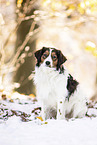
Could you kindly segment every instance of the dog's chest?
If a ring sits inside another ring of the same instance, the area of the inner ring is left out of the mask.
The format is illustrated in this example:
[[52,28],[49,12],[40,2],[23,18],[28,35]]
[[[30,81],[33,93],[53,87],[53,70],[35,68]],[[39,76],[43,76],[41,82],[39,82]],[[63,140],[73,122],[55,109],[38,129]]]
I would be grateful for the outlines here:
[[68,73],[65,73],[65,75],[61,74],[59,74],[59,72],[54,70],[54,69],[47,68],[43,67],[45,68],[39,67],[41,68],[37,68],[36,71],[34,79],[36,85],[37,95],[38,98],[50,99],[50,100],[54,99],[52,100],[56,100],[58,96],[63,96],[64,94],[64,97],[67,92],[66,85],[67,87],[67,77]]
[[53,70],[46,68],[47,69],[43,68],[45,69],[39,69],[41,68],[37,69],[34,80],[35,80],[35,85],[36,83],[37,90],[42,90],[43,91],[42,94],[46,92],[47,95],[47,93],[51,93],[56,90],[54,89],[57,89],[58,79],[58,75],[55,71],[51,71]]

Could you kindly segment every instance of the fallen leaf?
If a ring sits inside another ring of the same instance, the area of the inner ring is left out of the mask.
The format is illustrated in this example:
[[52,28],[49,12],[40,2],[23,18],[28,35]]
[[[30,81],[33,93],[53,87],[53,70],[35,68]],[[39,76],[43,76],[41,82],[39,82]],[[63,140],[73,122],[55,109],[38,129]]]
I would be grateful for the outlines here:
[[35,95],[33,94],[28,95],[33,98],[35,98]]
[[42,121],[44,121],[42,117],[35,117]]

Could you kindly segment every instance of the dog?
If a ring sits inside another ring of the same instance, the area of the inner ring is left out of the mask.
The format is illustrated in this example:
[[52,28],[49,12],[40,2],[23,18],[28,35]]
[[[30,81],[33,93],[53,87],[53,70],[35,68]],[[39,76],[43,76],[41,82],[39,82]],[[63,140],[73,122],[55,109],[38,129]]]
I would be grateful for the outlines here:
[[35,71],[34,82],[36,86],[36,95],[40,103],[42,108],[41,115],[43,119],[44,120],[54,118],[59,120],[69,118],[79,118],[84,117],[87,111],[86,100],[83,94],[82,93],[79,83],[71,75],[63,64],[64,63],[67,61],[66,57],[64,56],[60,50],[54,48],[44,47],[43,48],[35,52],[35,56],[37,61],[35,68]]

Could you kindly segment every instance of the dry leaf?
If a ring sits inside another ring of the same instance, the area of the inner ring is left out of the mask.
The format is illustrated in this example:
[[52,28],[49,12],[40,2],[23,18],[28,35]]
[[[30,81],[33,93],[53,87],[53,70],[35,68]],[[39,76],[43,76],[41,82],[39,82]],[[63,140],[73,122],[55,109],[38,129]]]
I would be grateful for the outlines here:
[[44,121],[42,117],[35,117],[42,121]]

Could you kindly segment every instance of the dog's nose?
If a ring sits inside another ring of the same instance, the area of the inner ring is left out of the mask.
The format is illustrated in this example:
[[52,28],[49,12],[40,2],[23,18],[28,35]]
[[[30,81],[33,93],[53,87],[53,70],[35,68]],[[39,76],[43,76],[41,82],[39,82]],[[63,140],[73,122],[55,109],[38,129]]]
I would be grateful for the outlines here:
[[50,61],[46,61],[46,65],[50,65]]

